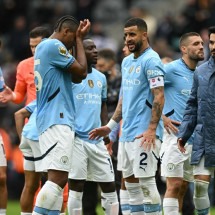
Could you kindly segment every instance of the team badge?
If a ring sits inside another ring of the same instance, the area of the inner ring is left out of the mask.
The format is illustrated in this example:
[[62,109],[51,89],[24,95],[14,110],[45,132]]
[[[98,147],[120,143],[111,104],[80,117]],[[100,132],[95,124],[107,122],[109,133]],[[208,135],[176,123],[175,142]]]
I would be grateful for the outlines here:
[[61,46],[59,48],[58,46],[59,52],[60,54],[64,56],[67,56],[67,51],[65,47]]
[[92,80],[88,80],[88,84],[92,89],[94,86],[94,84]]
[[97,86],[100,88],[102,88],[102,84],[101,81],[97,81]]
[[173,163],[169,163],[167,166],[168,171],[173,171],[175,169],[175,165]]
[[69,160],[67,156],[62,156],[60,160],[64,165],[68,165]]
[[135,66],[131,66],[129,70],[129,74],[130,73],[133,71],[134,67]]
[[137,73],[141,73],[140,72],[141,67],[139,66],[137,67],[135,72]]

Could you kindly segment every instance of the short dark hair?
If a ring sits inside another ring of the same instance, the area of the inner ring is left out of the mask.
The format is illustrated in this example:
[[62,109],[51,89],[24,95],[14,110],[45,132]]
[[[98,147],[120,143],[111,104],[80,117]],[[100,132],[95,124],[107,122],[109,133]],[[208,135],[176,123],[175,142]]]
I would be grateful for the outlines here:
[[116,62],[116,55],[114,51],[111,49],[106,48],[99,50],[98,54],[98,58],[103,58],[107,60],[114,60],[112,61]]
[[179,47],[184,46],[182,45],[187,45],[184,43],[186,43],[188,38],[192,36],[201,36],[196,32],[190,32],[183,34],[180,39],[179,42]]
[[211,34],[215,34],[215,26],[212,26],[208,28],[208,36],[209,38]]
[[76,31],[78,26],[79,26],[79,22],[72,16],[68,15],[66,15],[64,16],[59,19],[58,20],[55,25],[54,27],[54,31],[57,32],[61,31],[62,27],[68,27],[71,31],[75,32]]
[[141,18],[132,18],[128,20],[127,21],[124,26],[125,28],[133,26],[137,26],[138,28],[139,29],[144,31],[147,32],[147,25],[145,21]]
[[31,38],[36,38],[38,37],[47,38],[51,35],[51,31],[50,28],[43,26],[38,26],[40,27],[36,27],[30,31],[29,36]]

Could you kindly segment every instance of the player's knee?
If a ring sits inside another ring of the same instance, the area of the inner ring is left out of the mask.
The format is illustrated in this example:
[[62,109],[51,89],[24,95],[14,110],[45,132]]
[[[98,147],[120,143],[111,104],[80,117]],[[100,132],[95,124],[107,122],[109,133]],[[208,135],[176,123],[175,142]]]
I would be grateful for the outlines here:
[[2,173],[1,175],[0,173],[0,186],[4,186],[6,183],[6,173]]
[[118,215],[119,207],[118,199],[117,194],[116,192],[104,193],[102,191],[101,197],[101,201],[102,207],[105,212],[105,215]]
[[77,192],[82,192],[84,188],[85,180],[79,180],[69,179],[69,189]]
[[195,207],[197,210],[199,215],[200,214],[208,214],[209,210],[210,204],[208,193],[208,190],[209,182],[200,180],[195,180],[194,183],[194,201]]
[[209,182],[201,180],[195,180],[194,183],[194,197],[196,198],[200,198],[204,197],[208,195],[208,190]]
[[160,204],[161,202],[161,201],[159,193],[157,189],[156,180],[155,182],[155,177],[149,177],[147,178],[141,178],[140,180],[140,184],[143,192],[144,198],[144,204]]
[[174,194],[172,195],[177,196],[179,193],[183,183],[183,181],[180,177],[180,179],[176,179],[170,178],[172,179],[167,179],[167,188],[166,188],[168,193],[170,194]]
[[103,183],[99,183],[99,184],[101,188],[102,192],[106,193],[115,192],[116,188],[115,190],[115,183],[113,182],[101,182]]

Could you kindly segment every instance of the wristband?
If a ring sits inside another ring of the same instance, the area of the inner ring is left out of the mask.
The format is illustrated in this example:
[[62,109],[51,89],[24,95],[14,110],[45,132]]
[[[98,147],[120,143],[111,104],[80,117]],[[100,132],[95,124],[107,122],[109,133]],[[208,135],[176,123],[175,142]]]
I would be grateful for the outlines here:
[[118,123],[112,119],[110,119],[110,120],[106,126],[112,131],[113,129]]

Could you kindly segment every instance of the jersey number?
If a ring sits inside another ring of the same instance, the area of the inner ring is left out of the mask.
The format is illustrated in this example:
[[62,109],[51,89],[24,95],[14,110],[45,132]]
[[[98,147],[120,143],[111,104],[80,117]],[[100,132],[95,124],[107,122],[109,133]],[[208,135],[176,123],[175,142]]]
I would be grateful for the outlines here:
[[139,164],[141,169],[145,170],[146,166],[147,166],[147,162],[143,162],[147,159],[148,156],[147,153],[143,152],[140,154],[140,157],[143,159],[141,159]]

